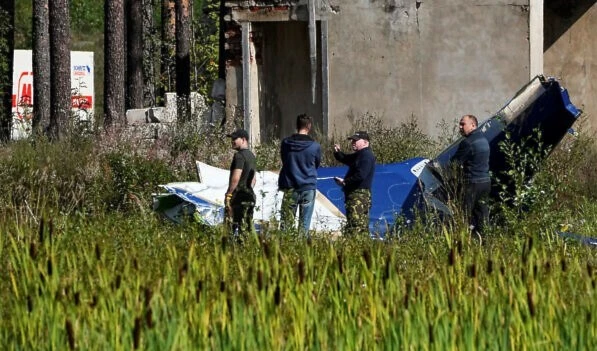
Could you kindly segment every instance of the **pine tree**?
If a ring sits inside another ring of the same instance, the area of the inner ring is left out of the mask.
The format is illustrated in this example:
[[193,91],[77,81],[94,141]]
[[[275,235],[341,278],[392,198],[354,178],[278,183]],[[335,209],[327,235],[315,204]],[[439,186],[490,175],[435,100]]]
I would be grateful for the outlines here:
[[126,23],[127,48],[126,91],[126,109],[137,109],[143,107],[143,31],[142,0],[127,0]]
[[104,126],[107,129],[111,127],[113,123],[124,123],[125,113],[125,57],[124,50],[125,46],[124,39],[124,0],[106,0],[105,5],[105,61],[104,68],[105,72],[104,77],[104,111],[105,113]]
[[32,36],[33,42],[33,51],[32,68],[35,75],[33,82],[33,90],[35,94],[33,102],[33,110],[32,129],[34,135],[39,134],[49,124],[51,111],[50,72],[50,52],[49,29],[49,4],[48,0],[33,0]]
[[173,58],[175,55],[176,50],[175,43],[175,30],[176,26],[175,21],[176,16],[175,5],[175,0],[162,0],[162,10],[161,15],[162,19],[161,46],[161,90],[160,95],[163,96],[165,92],[170,92],[174,90],[175,78],[175,64]]
[[70,31],[69,0],[49,0],[49,21],[50,43],[50,67],[51,83],[50,87],[51,109],[49,132],[50,139],[58,140],[64,133],[71,111],[72,102],[71,95],[71,68],[70,45]]
[[12,125],[12,93],[14,50],[14,17],[15,9],[13,0],[4,0],[0,2],[0,141],[6,141],[10,140]]
[[191,38],[190,33],[190,5],[189,0],[176,0],[176,89],[177,97],[178,119],[182,122],[190,120],[190,42]]

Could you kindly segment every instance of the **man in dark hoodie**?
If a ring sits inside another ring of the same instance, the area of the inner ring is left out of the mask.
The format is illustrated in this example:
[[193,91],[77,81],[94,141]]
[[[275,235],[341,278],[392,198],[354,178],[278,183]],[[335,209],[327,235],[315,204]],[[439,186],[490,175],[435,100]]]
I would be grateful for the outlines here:
[[487,201],[491,188],[491,182],[489,172],[489,164],[490,148],[487,140],[481,131],[477,130],[478,122],[477,118],[473,115],[464,115],[461,119],[459,125],[460,133],[464,138],[460,143],[456,153],[452,156],[451,161],[455,162],[461,166],[463,171],[465,188],[464,201],[464,206],[466,214],[470,218],[469,222],[471,229],[474,229],[478,234],[482,234],[483,226],[487,222],[489,215],[489,211]]
[[310,224],[315,202],[317,179],[317,169],[320,165],[321,157],[321,151],[320,144],[315,141],[308,135],[312,127],[312,118],[305,114],[297,115],[296,124],[296,133],[284,139],[281,144],[281,152],[282,168],[279,175],[278,186],[283,193],[281,217],[281,229],[288,230],[294,226],[297,208],[299,212],[299,230],[308,235]]
[[375,167],[375,157],[370,147],[369,140],[369,134],[365,131],[358,131],[347,139],[351,141],[352,150],[356,152],[349,154],[344,154],[341,150],[338,144],[334,144],[334,156],[336,159],[349,167],[344,179],[339,178],[335,178],[336,183],[341,186],[345,195],[345,205],[347,222],[346,227],[346,235],[369,233],[369,213],[371,206],[371,190]]

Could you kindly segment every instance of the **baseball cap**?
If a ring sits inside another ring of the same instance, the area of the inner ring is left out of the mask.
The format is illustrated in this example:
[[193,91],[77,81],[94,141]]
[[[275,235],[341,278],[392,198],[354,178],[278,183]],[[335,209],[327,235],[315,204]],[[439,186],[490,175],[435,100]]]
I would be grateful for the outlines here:
[[370,140],[369,137],[368,133],[365,131],[356,131],[352,136],[348,137],[348,140],[352,140],[356,141],[362,139],[369,141]]
[[248,133],[246,130],[242,129],[237,129],[237,130],[233,132],[226,135],[228,137],[229,137],[234,140],[235,139],[240,138],[249,139]]

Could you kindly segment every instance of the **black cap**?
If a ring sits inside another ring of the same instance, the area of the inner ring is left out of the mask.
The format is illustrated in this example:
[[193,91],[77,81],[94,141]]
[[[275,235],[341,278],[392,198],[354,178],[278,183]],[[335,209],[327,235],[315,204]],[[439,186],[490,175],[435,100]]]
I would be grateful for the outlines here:
[[246,130],[242,129],[238,129],[232,133],[226,135],[226,136],[231,138],[232,139],[243,138],[248,140],[249,138],[248,133]]
[[362,139],[369,141],[370,140],[369,137],[368,133],[365,131],[356,131],[352,136],[348,137],[348,140],[352,140],[356,141]]

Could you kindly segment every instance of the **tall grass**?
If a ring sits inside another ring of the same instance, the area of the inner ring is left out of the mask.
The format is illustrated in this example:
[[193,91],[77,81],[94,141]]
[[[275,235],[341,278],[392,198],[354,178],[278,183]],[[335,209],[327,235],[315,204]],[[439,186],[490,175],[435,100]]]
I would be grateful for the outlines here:
[[324,239],[301,241],[276,236],[256,237],[241,246],[223,243],[217,231],[205,236],[190,227],[175,228],[161,224],[152,217],[133,219],[115,216],[101,221],[88,221],[83,218],[54,222],[42,221],[39,227],[11,227],[4,246],[0,344],[30,349],[45,348],[115,349],[147,348],[151,349],[244,348],[276,349],[333,348],[353,349],[374,348],[476,349],[483,348],[594,348],[597,330],[593,319],[597,310],[594,300],[597,260],[595,251],[585,247],[569,246],[554,237],[548,242],[535,236],[508,238],[490,238],[485,248],[469,244],[465,232],[447,233],[443,236],[410,235],[393,242],[363,240],[330,242]]
[[[595,293],[597,288],[597,250],[561,239],[554,233],[562,227],[582,234],[595,235],[597,207],[590,192],[577,190],[595,182],[592,173],[578,180],[575,167],[565,168],[559,162],[590,165],[593,146],[582,137],[564,142],[565,149],[556,149],[534,182],[532,192],[550,190],[556,201],[531,206],[516,223],[500,223],[490,228],[482,246],[470,238],[462,219],[443,224],[419,221],[411,229],[384,241],[361,238],[331,240],[322,232],[308,240],[270,229],[239,244],[229,240],[221,227],[207,228],[189,223],[178,227],[161,220],[148,210],[149,194],[161,182],[192,179],[195,170],[185,165],[196,158],[225,168],[232,154],[221,130],[201,129],[171,131],[158,141],[139,141],[124,134],[52,144],[20,142],[0,149],[0,174],[5,181],[0,186],[0,344],[6,349],[452,349],[595,349],[597,338]],[[392,128],[369,128],[378,155],[393,154]],[[415,156],[429,144],[413,124],[412,143],[403,157]],[[277,140],[260,148],[263,155],[277,150]],[[276,157],[262,163],[263,168],[275,167]]]

